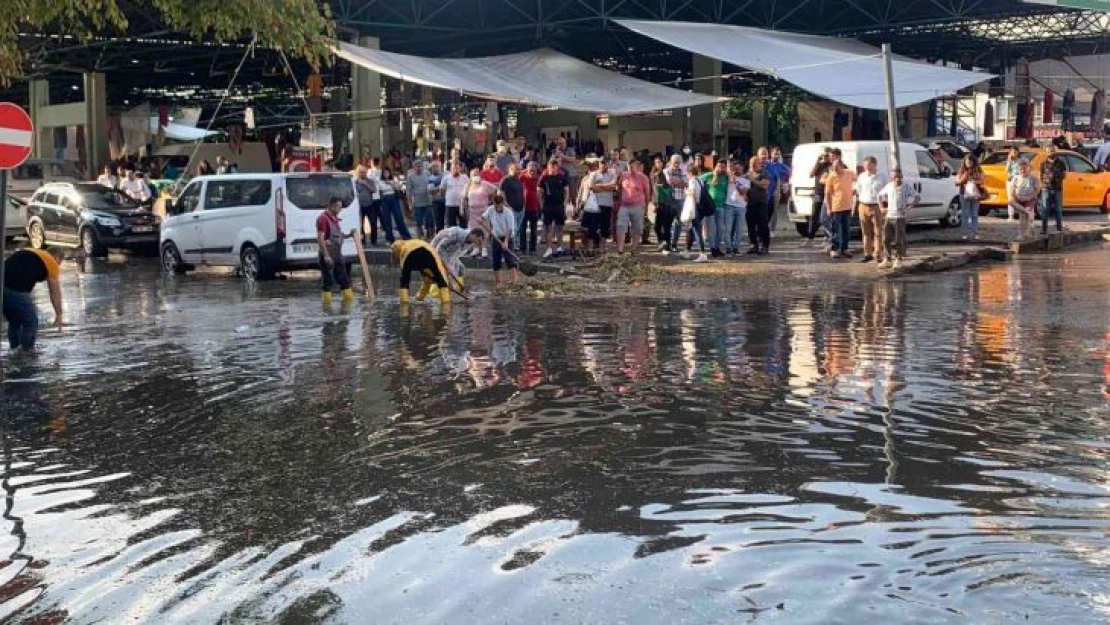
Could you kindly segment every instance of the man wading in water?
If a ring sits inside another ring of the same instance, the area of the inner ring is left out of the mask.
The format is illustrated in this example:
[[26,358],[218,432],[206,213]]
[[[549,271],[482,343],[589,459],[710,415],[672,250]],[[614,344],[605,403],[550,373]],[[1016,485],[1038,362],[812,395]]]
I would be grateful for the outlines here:
[[54,325],[60,329],[63,324],[63,315],[60,282],[60,264],[63,258],[63,250],[53,247],[45,251],[31,249],[19,250],[4,261],[5,274],[3,288],[3,315],[8,324],[8,338],[10,347],[15,353],[32,351],[36,344],[38,325],[38,312],[30,293],[38,282],[46,281],[55,315]]
[[322,302],[324,306],[331,306],[334,286],[338,285],[341,290],[343,304],[350,304],[354,299],[350,278],[347,272],[342,253],[342,245],[345,237],[338,216],[342,208],[342,200],[336,197],[331,197],[327,209],[317,218],[316,225],[319,254],[318,261],[322,279]]

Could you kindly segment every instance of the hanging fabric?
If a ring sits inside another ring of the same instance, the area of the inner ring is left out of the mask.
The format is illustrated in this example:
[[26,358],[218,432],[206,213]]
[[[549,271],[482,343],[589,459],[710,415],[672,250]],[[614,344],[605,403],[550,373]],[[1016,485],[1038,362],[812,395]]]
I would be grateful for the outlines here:
[[994,107],[993,103],[988,101],[985,105],[983,127],[983,137],[994,137],[995,115]]
[[1042,122],[1045,124],[1052,124],[1054,119],[1054,93],[1047,89],[1044,94],[1043,109]]

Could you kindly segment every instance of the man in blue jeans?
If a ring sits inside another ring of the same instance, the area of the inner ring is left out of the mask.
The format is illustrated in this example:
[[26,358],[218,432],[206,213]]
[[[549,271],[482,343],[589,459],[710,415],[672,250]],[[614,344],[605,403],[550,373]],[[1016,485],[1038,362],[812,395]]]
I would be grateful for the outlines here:
[[1063,184],[1067,171],[1065,163],[1057,155],[1057,148],[1053,145],[1049,145],[1045,150],[1046,158],[1041,166],[1040,179],[1042,188],[1041,199],[1042,234],[1047,234],[1050,213],[1055,218],[1056,228],[1058,232],[1062,231]]
[[60,279],[60,266],[64,253],[60,248],[50,248],[46,251],[31,249],[19,250],[6,259],[4,267],[5,272],[3,290],[3,315],[8,324],[8,341],[12,351],[32,352],[36,344],[38,325],[38,312],[31,294],[36,284],[43,281],[47,282],[51,301],[55,314],[54,325],[60,328],[63,324],[63,318]]

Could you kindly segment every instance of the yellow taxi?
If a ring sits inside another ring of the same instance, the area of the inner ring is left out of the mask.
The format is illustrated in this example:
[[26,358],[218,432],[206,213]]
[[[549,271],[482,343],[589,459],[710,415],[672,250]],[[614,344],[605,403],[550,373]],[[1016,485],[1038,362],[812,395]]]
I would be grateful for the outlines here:
[[[1110,172],[1102,172],[1086,157],[1080,153],[1068,150],[1059,150],[1056,157],[1063,160],[1067,168],[1063,192],[1063,205],[1064,209],[1077,208],[1098,208],[1104,214],[1110,212]],[[997,208],[1004,208],[1008,202],[1006,184],[1008,179],[1007,170],[1007,159],[1008,151],[1002,150],[986,155],[980,163],[984,174],[984,185],[989,195],[987,199],[981,202],[981,210],[985,212]],[[1021,158],[1028,160],[1032,166],[1032,173],[1039,177],[1041,166],[1045,159],[1044,149],[1020,147]]]

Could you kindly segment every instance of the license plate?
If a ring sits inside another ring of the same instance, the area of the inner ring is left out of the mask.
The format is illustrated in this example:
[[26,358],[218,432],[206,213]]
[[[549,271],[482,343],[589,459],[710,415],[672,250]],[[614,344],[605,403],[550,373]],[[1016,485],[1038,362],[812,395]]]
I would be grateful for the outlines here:
[[317,244],[298,244],[293,246],[293,250],[294,254],[317,254]]
[[153,226],[132,226],[131,231],[137,233],[147,233],[153,231]]

